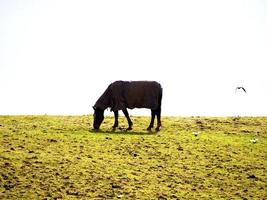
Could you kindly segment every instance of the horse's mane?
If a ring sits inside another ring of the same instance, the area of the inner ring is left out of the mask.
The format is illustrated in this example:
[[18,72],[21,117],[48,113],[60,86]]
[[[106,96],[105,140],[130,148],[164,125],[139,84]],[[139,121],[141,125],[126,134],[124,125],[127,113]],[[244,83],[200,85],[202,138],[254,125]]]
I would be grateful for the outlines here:
[[101,108],[99,109],[104,110],[108,108],[109,107],[111,107],[111,83],[108,88],[105,91],[100,97],[97,101],[94,106],[96,108]]

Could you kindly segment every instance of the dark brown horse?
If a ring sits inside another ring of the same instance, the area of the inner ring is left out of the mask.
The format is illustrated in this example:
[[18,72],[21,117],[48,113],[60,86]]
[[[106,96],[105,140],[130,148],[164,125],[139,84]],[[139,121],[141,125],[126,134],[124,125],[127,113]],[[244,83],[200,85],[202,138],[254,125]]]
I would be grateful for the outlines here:
[[110,108],[114,113],[115,121],[113,127],[115,130],[118,126],[118,111],[122,110],[128,122],[128,126],[127,130],[131,130],[133,124],[130,118],[128,113],[127,108],[131,109],[136,108],[146,108],[151,109],[151,120],[150,124],[147,129],[150,131],[154,124],[155,115],[157,118],[157,125],[156,130],[159,131],[161,124],[161,108],[162,92],[162,88],[160,84],[154,81],[134,81],[130,82],[126,81],[116,81],[108,86],[108,87],[102,95],[97,101],[93,107],[94,111],[94,129],[99,129],[100,126],[104,119],[104,109]]

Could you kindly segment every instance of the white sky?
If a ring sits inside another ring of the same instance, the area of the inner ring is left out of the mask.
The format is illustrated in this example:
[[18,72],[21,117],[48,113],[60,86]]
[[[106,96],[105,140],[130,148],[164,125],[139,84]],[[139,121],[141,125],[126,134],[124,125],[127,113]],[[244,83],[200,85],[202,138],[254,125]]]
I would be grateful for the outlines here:
[[[163,88],[163,97],[162,114],[167,115],[267,115],[267,15],[267,1],[226,0],[222,1],[211,0],[161,1],[126,1],[48,0],[42,1],[36,0],[0,0],[0,114],[87,114],[93,112],[92,107],[97,99],[104,91],[110,83],[116,80],[155,80],[161,83]],[[240,92],[235,93],[235,87],[242,85],[247,89],[247,94]],[[150,111],[134,109],[130,114],[150,114]]]

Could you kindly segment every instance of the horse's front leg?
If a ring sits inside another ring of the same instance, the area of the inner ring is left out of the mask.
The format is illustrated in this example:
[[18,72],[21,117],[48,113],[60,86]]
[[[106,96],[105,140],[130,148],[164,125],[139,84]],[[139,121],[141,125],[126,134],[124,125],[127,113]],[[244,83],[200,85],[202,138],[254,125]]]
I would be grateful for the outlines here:
[[113,127],[112,127],[114,131],[118,126],[118,111],[114,111],[114,119],[115,119]]
[[129,116],[129,114],[127,110],[128,109],[124,109],[122,110],[124,114],[127,119],[128,123],[128,128],[125,130],[132,130],[132,126],[133,124]]

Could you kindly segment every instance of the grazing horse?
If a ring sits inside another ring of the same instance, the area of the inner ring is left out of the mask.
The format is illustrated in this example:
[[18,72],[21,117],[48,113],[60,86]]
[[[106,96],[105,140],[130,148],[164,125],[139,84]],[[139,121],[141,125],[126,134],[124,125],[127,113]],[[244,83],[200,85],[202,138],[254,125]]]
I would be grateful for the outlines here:
[[159,131],[161,126],[161,108],[162,92],[162,88],[160,84],[154,81],[116,81],[109,85],[108,87],[102,95],[97,101],[93,107],[94,111],[94,124],[93,122],[94,129],[99,129],[100,126],[104,119],[104,110],[109,108],[114,112],[114,116],[115,120],[113,127],[114,131],[118,126],[118,111],[122,110],[128,122],[128,128],[125,130],[131,130],[133,124],[130,118],[128,113],[127,108],[131,109],[136,108],[146,108],[151,109],[151,121],[147,129],[150,132],[154,124],[155,115],[157,118],[157,125],[156,130]]

